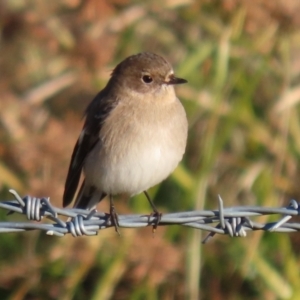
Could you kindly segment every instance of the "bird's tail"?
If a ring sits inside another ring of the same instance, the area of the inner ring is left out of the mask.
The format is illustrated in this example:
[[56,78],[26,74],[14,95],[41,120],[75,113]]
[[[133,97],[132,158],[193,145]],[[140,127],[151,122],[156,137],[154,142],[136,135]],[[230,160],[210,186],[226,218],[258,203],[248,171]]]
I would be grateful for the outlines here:
[[100,191],[93,186],[88,184],[84,180],[81,186],[75,201],[74,208],[86,209],[91,210],[95,208],[96,206],[106,195],[105,193]]

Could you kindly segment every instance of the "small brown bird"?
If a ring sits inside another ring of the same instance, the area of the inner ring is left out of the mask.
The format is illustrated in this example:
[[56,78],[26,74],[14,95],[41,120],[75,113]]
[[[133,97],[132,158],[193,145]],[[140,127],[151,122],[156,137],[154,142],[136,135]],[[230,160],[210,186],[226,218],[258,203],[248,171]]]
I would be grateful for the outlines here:
[[[71,203],[76,192],[82,171],[85,177],[77,196],[74,207],[86,209],[93,209],[106,195],[110,195],[111,207],[111,216],[115,214],[111,196],[118,194],[126,194],[133,196],[144,191],[156,215],[158,213],[146,190],[164,180],[176,167],[181,160],[185,151],[188,125],[186,115],[183,106],[175,94],[174,85],[186,83],[186,80],[175,77],[172,67],[165,59],[155,54],[146,52],[128,57],[115,68],[108,83],[104,89],[100,91],[86,109],[86,117],[83,129],[74,148],[65,185],[63,200],[64,207]],[[115,227],[118,220],[114,216],[115,223]]]

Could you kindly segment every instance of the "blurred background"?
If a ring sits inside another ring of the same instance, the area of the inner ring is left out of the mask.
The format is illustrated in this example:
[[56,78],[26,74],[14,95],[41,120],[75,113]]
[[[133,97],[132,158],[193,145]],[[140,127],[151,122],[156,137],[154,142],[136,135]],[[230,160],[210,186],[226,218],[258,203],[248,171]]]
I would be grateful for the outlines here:
[[[300,115],[298,103],[300,99],[300,2],[296,0],[198,0],[135,1],[125,0],[69,0],[53,1],[31,0],[1,0],[0,5],[0,184],[1,200],[13,199],[8,193],[8,188],[15,188],[21,195],[50,196],[53,204],[60,207],[64,183],[72,150],[81,129],[84,109],[98,91],[104,87],[114,66],[129,55],[143,51],[151,51],[162,55],[172,63],[177,75],[187,79],[188,84],[177,87],[177,93],[187,111],[190,129],[187,150],[183,161],[169,179],[149,191],[160,211],[167,212],[217,208],[217,195],[221,194],[226,206],[246,205],[275,206],[285,205],[292,198],[300,201],[299,177],[300,139]],[[101,231],[97,237],[51,237],[42,232],[0,234],[0,299],[6,299],[193,299],[300,299],[299,249],[300,243],[299,233],[291,234],[249,233],[245,239],[232,239],[227,236],[216,236],[203,246],[201,242],[206,233],[178,226],[158,229],[153,238],[151,228],[137,229],[121,229],[121,238],[111,229]],[[118,213],[149,213],[151,209],[144,196],[140,195],[130,199],[115,199]],[[6,211],[0,211],[2,221],[25,220],[23,216],[6,216]],[[103,201],[97,209],[107,211],[109,201]],[[259,222],[271,221],[271,217],[261,217]]]

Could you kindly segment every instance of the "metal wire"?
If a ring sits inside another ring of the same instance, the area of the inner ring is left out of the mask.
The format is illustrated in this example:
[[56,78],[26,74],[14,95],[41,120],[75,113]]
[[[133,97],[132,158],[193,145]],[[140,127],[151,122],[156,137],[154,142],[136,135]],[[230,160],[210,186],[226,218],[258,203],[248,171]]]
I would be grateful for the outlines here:
[[[176,225],[182,225],[210,232],[202,242],[205,243],[216,234],[226,234],[232,237],[245,237],[248,231],[262,230],[273,232],[294,232],[300,230],[300,223],[287,222],[294,216],[298,216],[300,204],[292,199],[287,207],[272,208],[251,206],[224,208],[221,196],[218,196],[218,210],[213,210],[193,211],[163,214],[157,226]],[[8,191],[16,198],[13,200],[0,202],[0,207],[9,211],[8,214],[17,213],[26,215],[29,222],[0,222],[0,233],[15,232],[33,230],[44,230],[49,235],[63,236],[71,233],[74,237],[86,235],[86,236],[97,235],[100,230],[114,226],[111,221],[109,214],[101,212],[79,209],[63,209],[52,206],[49,198],[39,198],[28,196],[21,198],[17,192],[12,189]],[[156,216],[149,215],[118,215],[119,227],[130,228],[153,226],[157,224]],[[279,214],[280,218],[277,222],[261,223],[252,221],[250,217]],[[50,223],[41,222],[43,218],[50,220]],[[63,221],[61,217],[68,217],[67,221]]]

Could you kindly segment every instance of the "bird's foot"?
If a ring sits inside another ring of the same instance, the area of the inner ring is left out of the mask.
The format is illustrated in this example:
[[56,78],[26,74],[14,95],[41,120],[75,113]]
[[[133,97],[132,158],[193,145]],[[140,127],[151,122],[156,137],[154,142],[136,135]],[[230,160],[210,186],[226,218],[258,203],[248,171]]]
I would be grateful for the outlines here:
[[148,217],[148,221],[150,224],[150,218],[153,217],[155,218],[155,222],[152,227],[152,233],[154,234],[156,231],[157,227],[160,222],[162,217],[162,212],[161,214],[158,210],[154,210]]
[[163,214],[159,212],[152,201],[150,196],[149,195],[147,191],[144,191],[144,193],[147,199],[153,210],[153,211],[148,217],[148,222],[150,222],[150,218],[153,217],[155,217],[156,218],[155,223],[152,230],[153,234],[155,233],[158,225],[161,219],[162,215]]
[[112,198],[110,200],[110,221],[112,225],[113,226],[114,226],[116,232],[120,235],[119,228],[119,224],[118,215],[116,211],[113,203]]

